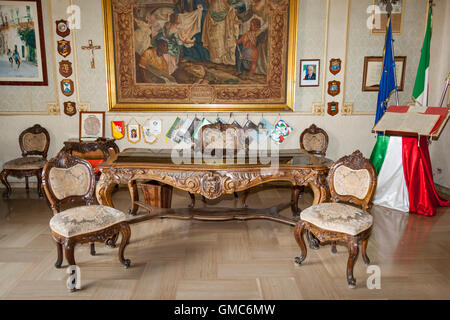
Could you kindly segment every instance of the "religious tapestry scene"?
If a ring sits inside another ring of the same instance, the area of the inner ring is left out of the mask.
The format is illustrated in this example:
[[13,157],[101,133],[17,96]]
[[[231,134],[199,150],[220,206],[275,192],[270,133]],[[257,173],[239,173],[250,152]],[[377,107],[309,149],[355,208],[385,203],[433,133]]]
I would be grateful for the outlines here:
[[[289,1],[247,0],[148,0],[120,1],[112,1],[112,6],[115,41],[114,46],[119,102],[136,102],[145,97],[148,103],[150,98],[158,102],[191,103],[237,102],[241,103],[270,102],[281,103],[285,101],[285,89],[287,61],[287,42],[289,23]],[[161,83],[160,90],[154,91],[156,87],[142,86]],[[172,83],[186,86],[169,87]],[[134,60],[134,64],[130,64],[129,54]],[[124,71],[133,68],[133,73]]]
[[134,43],[136,59],[136,83],[199,83],[222,84],[265,83],[267,71],[268,15],[266,0],[181,0],[175,1],[143,0],[135,1],[134,12]]

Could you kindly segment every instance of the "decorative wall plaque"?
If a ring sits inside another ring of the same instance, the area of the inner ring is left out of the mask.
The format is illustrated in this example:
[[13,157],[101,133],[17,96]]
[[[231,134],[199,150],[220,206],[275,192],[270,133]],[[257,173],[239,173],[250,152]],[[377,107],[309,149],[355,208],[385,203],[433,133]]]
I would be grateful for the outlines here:
[[56,23],[56,34],[63,38],[69,35],[70,34],[70,30],[68,26],[68,22],[65,20],[58,20],[54,23]]
[[334,75],[338,74],[340,72],[341,68],[341,59],[337,58],[338,59],[331,59],[330,62],[329,71]]
[[76,103],[71,101],[66,101],[68,102],[64,102],[64,113],[69,116],[71,116],[75,115],[77,111],[76,108]]
[[63,60],[59,62],[59,71],[62,76],[66,78],[70,77],[72,74],[73,73],[72,64],[70,61],[66,60]]
[[63,40],[59,40],[58,42],[57,40],[57,48],[58,52],[61,56],[66,57],[71,53],[71,48],[70,41]]
[[61,89],[62,93],[66,96],[70,96],[73,94],[74,90],[74,84],[72,80],[68,79],[63,79],[60,84],[61,85]]
[[335,96],[339,94],[340,92],[340,81],[333,80],[328,82],[328,94],[332,96]]
[[327,113],[332,116],[338,114],[339,110],[338,105],[339,107],[339,103],[334,101],[328,103],[328,108]]

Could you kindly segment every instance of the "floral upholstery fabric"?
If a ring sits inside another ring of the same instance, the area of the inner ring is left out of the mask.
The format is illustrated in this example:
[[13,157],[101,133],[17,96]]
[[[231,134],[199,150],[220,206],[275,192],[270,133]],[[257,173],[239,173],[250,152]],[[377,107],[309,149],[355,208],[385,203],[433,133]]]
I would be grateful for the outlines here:
[[361,209],[349,205],[338,203],[324,203],[322,204],[314,205],[301,212],[301,219],[310,223],[322,229],[349,234],[350,235],[355,235],[371,227],[373,223],[373,217],[368,213]]
[[91,177],[92,173],[90,172],[89,168],[81,164],[77,164],[72,167],[67,169],[63,168],[51,168],[49,175],[49,183],[52,190],[56,198],[60,200],[66,198],[70,196],[82,196],[87,194],[89,190],[91,181]]
[[306,133],[303,137],[303,145],[306,151],[310,151],[325,152],[326,139],[324,135],[322,133],[314,134]]
[[43,152],[45,149],[47,138],[45,134],[43,133],[37,134],[27,133],[22,137],[23,146],[26,151],[38,151]]
[[370,183],[370,175],[367,169],[355,170],[351,169],[345,166],[339,166],[334,173],[334,188],[336,192],[341,195],[351,195],[356,197],[359,199],[364,199],[369,191]]
[[84,206],[72,208],[61,212],[55,215],[50,221],[50,229],[54,232],[65,237],[71,237],[82,234],[98,231],[123,221],[126,219],[126,215],[122,212],[116,209],[110,207],[98,205],[94,205],[92,206]]
[[4,164],[3,169],[12,170],[33,170],[42,169],[46,163],[47,161],[45,160],[41,157],[24,157],[16,159],[7,162]]

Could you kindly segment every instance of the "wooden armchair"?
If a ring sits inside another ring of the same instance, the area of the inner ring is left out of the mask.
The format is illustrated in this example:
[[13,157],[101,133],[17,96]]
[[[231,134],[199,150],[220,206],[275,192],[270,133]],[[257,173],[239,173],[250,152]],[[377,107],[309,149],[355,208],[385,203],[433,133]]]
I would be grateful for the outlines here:
[[[325,130],[318,127],[313,123],[311,126],[303,131],[300,136],[300,148],[306,151],[311,154],[322,156],[325,156],[328,146],[328,135]],[[294,215],[298,216],[299,212],[298,207],[298,202],[300,195],[304,190],[304,186],[297,186],[292,188],[292,197],[291,199],[295,202],[295,206],[297,213],[294,212]]]
[[[88,161],[69,154],[61,150],[58,155],[46,164],[43,171],[43,186],[54,215],[50,221],[50,227],[53,237],[56,242],[58,258],[55,264],[58,269],[61,265],[63,258],[63,246],[68,265],[75,265],[74,252],[75,245],[79,243],[91,243],[91,254],[95,255],[94,242],[104,242],[121,233],[122,239],[119,251],[119,260],[127,269],[130,265],[130,260],[124,259],[124,251],[129,241],[131,232],[125,213],[110,207],[99,205],[93,205],[94,201],[95,179],[92,167]],[[61,205],[76,200],[82,200],[86,205],[61,211]]]
[[[294,259],[298,266],[306,259],[307,249],[303,237],[303,231],[309,231],[321,242],[332,242],[332,253],[336,252],[335,248],[336,242],[342,241],[347,243],[349,254],[347,266],[347,280],[350,288],[356,287],[356,281],[353,275],[353,268],[361,246],[363,259],[366,264],[370,263],[366,250],[373,223],[373,217],[367,212],[376,188],[377,178],[375,170],[369,160],[364,158],[361,152],[357,150],[352,155],[343,157],[333,164],[329,171],[328,182],[331,194],[332,202],[314,205],[301,212],[300,218],[294,229],[294,235],[301,249],[301,256]],[[355,206],[344,203],[351,203]]]
[[19,178],[25,177],[26,185],[26,189],[29,190],[28,178],[35,175],[37,179],[37,190],[40,198],[43,196],[41,186],[41,179],[42,169],[45,165],[50,142],[49,132],[38,124],[35,125],[25,130],[19,135],[19,145],[22,152],[22,157],[7,162],[3,165],[3,169],[0,175],[0,179],[5,186],[6,190],[3,195],[6,199],[10,196],[12,191],[11,187],[7,179],[9,175]]
[[[215,123],[206,125],[201,128],[200,134],[199,145],[193,147],[204,152],[211,151],[211,155],[214,156],[214,151],[221,149],[223,150],[223,156],[226,157],[226,150],[233,150],[235,153],[239,150],[245,150],[247,151],[248,147],[245,142],[245,136],[242,128],[232,124],[224,124],[220,121]],[[193,208],[195,205],[195,195],[190,193],[191,201],[189,207]],[[235,198],[238,198],[237,193],[234,193]]]

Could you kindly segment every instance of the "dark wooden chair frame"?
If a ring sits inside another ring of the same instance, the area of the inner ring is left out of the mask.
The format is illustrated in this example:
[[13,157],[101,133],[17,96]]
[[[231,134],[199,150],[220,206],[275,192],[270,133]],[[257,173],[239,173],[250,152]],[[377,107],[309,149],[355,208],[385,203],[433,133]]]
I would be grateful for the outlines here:
[[[94,204],[95,178],[92,167],[89,162],[79,157],[71,155],[62,150],[56,157],[48,161],[44,168],[42,176],[44,190],[54,215],[61,211],[61,205],[67,203],[77,201],[83,201],[86,205],[90,205]],[[71,237],[66,237],[57,233],[52,230],[52,234],[57,246],[57,253],[58,257],[54,267],[60,268],[63,260],[63,249],[69,265],[75,265],[74,250],[76,244],[91,243],[91,255],[95,255],[95,242],[106,242],[114,247],[119,233],[122,235],[122,239],[118,254],[120,262],[127,268],[130,266],[130,260],[124,258],[124,251],[129,242],[131,232],[128,221],[122,221],[106,228],[93,232],[78,235]],[[90,173],[90,186],[88,191],[85,195],[69,196],[63,199],[58,199],[53,192],[49,177],[51,168],[61,168],[68,169],[78,164],[81,164],[87,167]]]
[[[362,209],[368,212],[370,208],[370,204],[376,188],[377,180],[376,172],[373,166],[369,160],[363,157],[361,152],[358,150],[352,154],[344,157],[335,162],[329,171],[328,182],[331,195],[331,201],[336,203],[341,202],[351,203],[362,207]],[[294,228],[294,236],[301,249],[301,256],[295,258],[295,262],[298,266],[306,259],[307,249],[303,237],[303,231],[311,232],[321,242],[331,242],[332,246],[332,253],[336,253],[336,242],[346,242],[349,253],[346,272],[348,285],[353,289],[356,285],[356,281],[353,275],[354,264],[359,253],[359,248],[361,247],[363,259],[366,265],[370,264],[370,260],[367,255],[366,249],[372,228],[367,229],[356,235],[351,235],[344,233],[331,231],[322,229],[306,221],[300,219]],[[363,199],[360,199],[351,195],[343,195],[336,193],[333,182],[336,169],[341,166],[345,166],[354,170],[367,169],[370,176],[370,183],[368,191]]]
[[[201,128],[200,134],[199,145],[193,145],[193,148],[201,148],[202,152],[205,150],[205,143],[203,134],[206,130],[210,129],[214,129],[224,133],[229,129],[235,129],[239,132],[243,132],[244,130],[236,125],[230,124],[224,124],[218,120],[216,123],[206,125]],[[192,208],[196,207],[195,206],[195,194],[189,193],[191,200],[191,204],[187,207]],[[243,195],[242,202],[243,206],[246,207],[245,203],[248,196],[249,190],[245,190]],[[236,139],[241,140],[244,136],[237,136]],[[237,194],[235,191],[234,195],[235,199],[239,199]],[[202,201],[206,203],[206,198],[202,196]],[[238,142],[239,141],[235,141],[236,151]],[[247,146],[246,144],[246,152],[248,153]],[[225,140],[224,144],[225,146]],[[224,153],[225,155],[225,150]],[[224,138],[225,139],[225,135]]]
[[[40,124],[36,124],[32,127],[28,128],[21,133],[19,137],[19,145],[22,153],[22,157],[25,157],[35,155],[42,156],[43,159],[46,160],[50,142],[50,137],[48,131],[44,128],[39,125]],[[42,188],[42,182],[41,178],[42,172],[42,168],[40,169],[30,169],[26,170],[18,169],[4,169],[0,174],[0,178],[1,182],[6,186],[6,190],[3,194],[3,198],[9,198],[12,192],[11,186],[7,180],[8,176],[13,176],[19,178],[25,178],[26,186],[26,190],[29,190],[29,183],[28,178],[36,175],[37,181],[37,190],[39,197],[43,197]],[[23,139],[26,133],[37,134],[45,133],[46,138],[46,143],[43,151],[34,150],[30,151],[27,151],[24,146]]]

